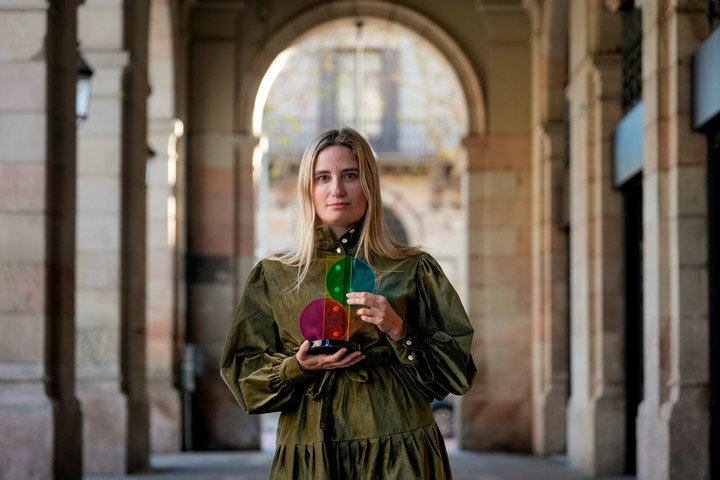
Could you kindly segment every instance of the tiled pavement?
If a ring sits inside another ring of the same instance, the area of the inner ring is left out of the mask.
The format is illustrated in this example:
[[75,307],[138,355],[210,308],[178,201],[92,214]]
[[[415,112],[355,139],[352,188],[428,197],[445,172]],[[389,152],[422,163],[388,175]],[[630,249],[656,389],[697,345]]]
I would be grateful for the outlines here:
[[[201,453],[194,452],[188,453],[157,455],[153,457],[153,470],[147,473],[125,476],[86,476],[87,480],[117,480],[121,479],[140,480],[267,480],[272,453],[264,451],[256,452]],[[455,480],[584,480],[592,478],[567,467],[563,458],[544,459],[527,456],[496,453],[481,453],[456,451],[450,453],[451,461]],[[606,480],[630,480],[635,478],[628,476],[596,477]]]

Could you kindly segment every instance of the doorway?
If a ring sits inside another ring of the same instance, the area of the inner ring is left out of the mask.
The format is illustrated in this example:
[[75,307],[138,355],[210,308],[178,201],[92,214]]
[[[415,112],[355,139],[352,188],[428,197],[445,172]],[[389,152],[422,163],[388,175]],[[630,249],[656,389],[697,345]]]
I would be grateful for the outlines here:
[[636,433],[636,421],[639,405],[643,397],[643,227],[642,174],[640,173],[622,185],[624,220],[624,291],[625,295],[624,326],[625,400],[625,440],[626,449],[625,474],[635,474],[637,466],[636,457],[637,438]]

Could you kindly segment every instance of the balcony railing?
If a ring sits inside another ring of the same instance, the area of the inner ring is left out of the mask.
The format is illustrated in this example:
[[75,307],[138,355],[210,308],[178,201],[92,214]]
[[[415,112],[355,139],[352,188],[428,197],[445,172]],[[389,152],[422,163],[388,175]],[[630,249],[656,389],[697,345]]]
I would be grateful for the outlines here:
[[[433,156],[438,150],[437,142],[431,133],[426,121],[418,120],[403,120],[398,122],[394,133],[396,138],[383,137],[369,138],[370,142],[380,157],[407,156],[414,156],[418,157]],[[320,123],[316,118],[298,121],[273,122],[265,128],[269,141],[269,155],[295,155],[299,157],[312,140],[324,130],[319,127]]]

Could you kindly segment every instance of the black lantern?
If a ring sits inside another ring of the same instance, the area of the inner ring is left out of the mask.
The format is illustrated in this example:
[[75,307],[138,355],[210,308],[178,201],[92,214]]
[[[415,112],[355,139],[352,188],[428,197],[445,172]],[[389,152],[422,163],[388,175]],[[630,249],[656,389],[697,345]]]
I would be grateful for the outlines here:
[[155,151],[147,144],[146,158],[146,162],[145,183],[146,186],[150,185],[153,178],[154,172],[155,160],[154,160],[157,155]]
[[90,94],[90,80],[93,74],[93,70],[89,66],[82,56],[79,50],[77,50],[77,73],[76,96],[76,115],[78,119],[83,120],[87,118],[89,110]]

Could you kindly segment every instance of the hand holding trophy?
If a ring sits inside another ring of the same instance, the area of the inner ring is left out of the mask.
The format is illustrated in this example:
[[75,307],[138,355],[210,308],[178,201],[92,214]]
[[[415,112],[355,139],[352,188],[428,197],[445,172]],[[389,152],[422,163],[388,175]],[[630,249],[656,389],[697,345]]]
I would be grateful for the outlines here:
[[300,316],[299,323],[300,329],[305,339],[310,342],[309,354],[334,354],[343,348],[350,352],[361,350],[361,346],[351,340],[351,324],[352,314],[347,299],[347,294],[351,292],[375,292],[375,275],[371,267],[363,261],[352,257],[342,256],[330,256],[325,261],[326,271],[325,296],[312,301],[305,307]]

